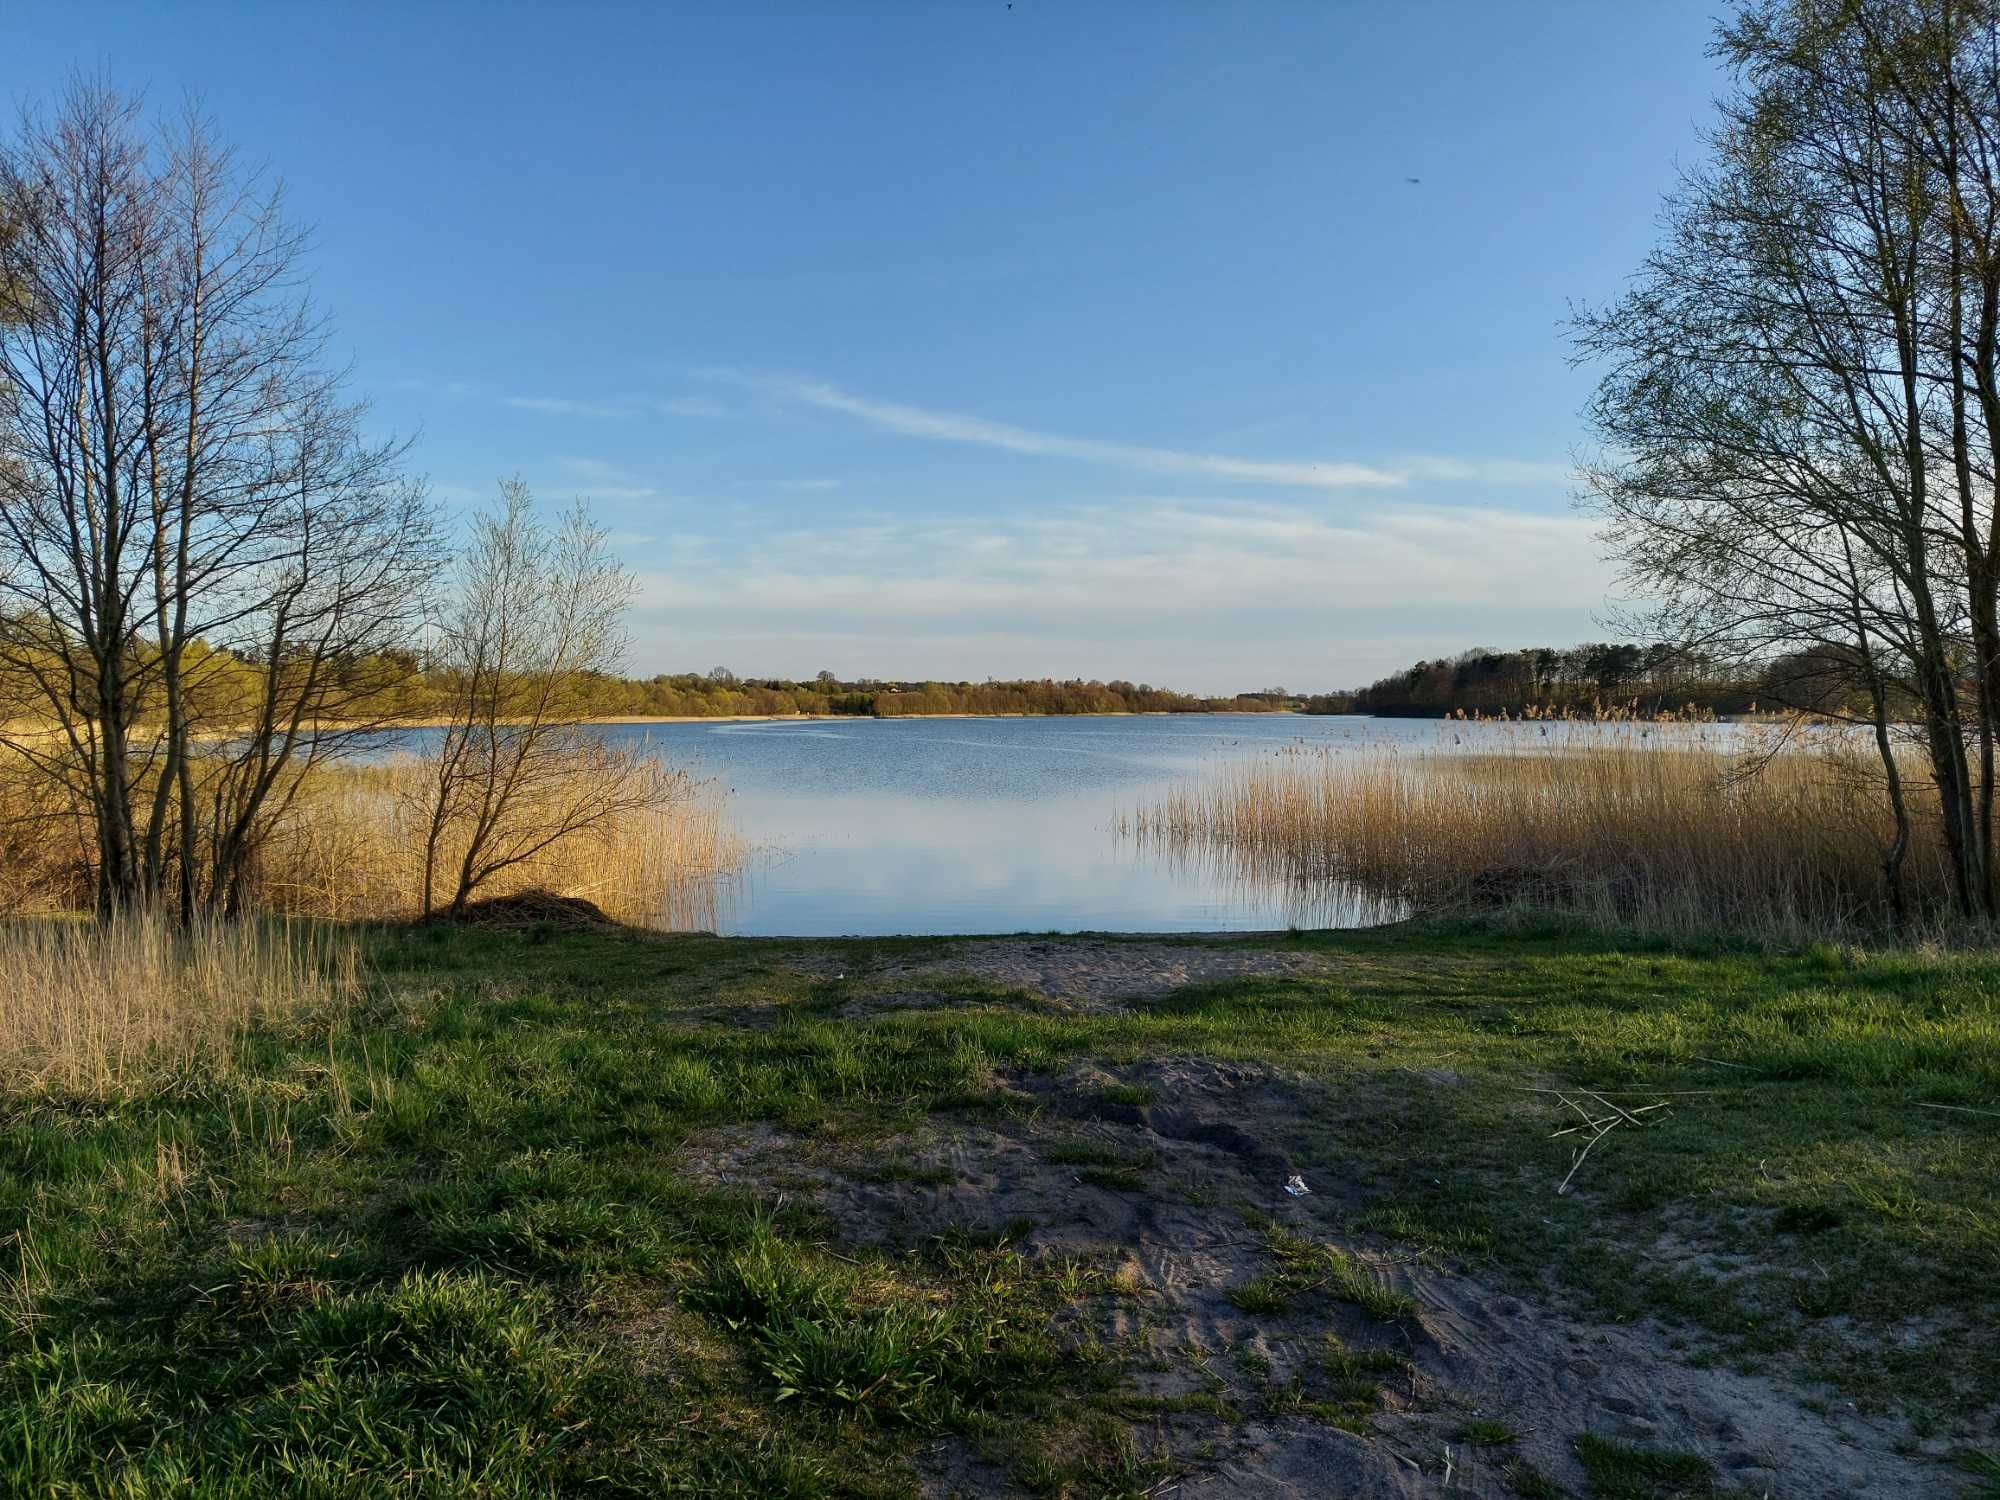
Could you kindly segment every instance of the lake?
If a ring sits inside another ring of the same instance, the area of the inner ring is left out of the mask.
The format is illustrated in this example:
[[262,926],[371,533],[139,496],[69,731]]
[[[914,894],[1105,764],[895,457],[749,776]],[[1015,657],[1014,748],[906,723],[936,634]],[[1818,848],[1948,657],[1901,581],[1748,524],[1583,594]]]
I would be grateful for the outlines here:
[[1441,721],[1235,714],[1064,718],[879,719],[670,723],[605,727],[607,738],[645,743],[673,765],[713,779],[726,792],[730,823],[754,849],[748,865],[720,894],[718,924],[728,934],[816,936],[1096,930],[1209,931],[1364,925],[1390,919],[1398,912],[1356,890],[1300,893],[1197,861],[1170,860],[1119,835],[1117,821],[1166,787],[1229,760],[1273,754],[1288,746],[1389,745],[1417,749],[1470,748],[1496,726]]

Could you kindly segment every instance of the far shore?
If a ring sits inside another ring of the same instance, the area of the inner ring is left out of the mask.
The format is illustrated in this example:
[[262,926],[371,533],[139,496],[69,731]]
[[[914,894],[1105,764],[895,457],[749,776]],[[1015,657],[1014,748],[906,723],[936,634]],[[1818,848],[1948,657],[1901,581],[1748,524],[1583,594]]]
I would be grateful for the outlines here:
[[[951,720],[1000,718],[1071,719],[1106,717],[1145,717],[1200,718],[1228,715],[1263,717],[1312,717],[1295,710],[1260,711],[1230,710],[1179,711],[1161,710],[1131,711],[1113,710],[1082,713],[1027,713],[1021,712],[874,714],[761,714],[589,716],[574,722],[607,726],[640,726],[654,724],[749,722],[844,722],[914,720]],[[385,730],[449,728],[449,720],[413,720],[385,726]]]

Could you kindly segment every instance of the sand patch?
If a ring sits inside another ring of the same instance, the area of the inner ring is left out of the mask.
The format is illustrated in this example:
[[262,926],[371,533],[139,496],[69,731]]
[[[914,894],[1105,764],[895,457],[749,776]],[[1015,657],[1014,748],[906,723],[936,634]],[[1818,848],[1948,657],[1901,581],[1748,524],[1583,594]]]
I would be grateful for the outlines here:
[[995,938],[959,943],[945,958],[886,962],[868,972],[868,982],[890,992],[927,981],[961,979],[1025,992],[1083,1008],[1101,1008],[1121,1000],[1158,998],[1186,986],[1252,977],[1313,978],[1338,973],[1337,961],[1317,953],[1244,947],[1222,940],[1208,942],[1195,937],[1156,942],[1073,939]]
[[[1120,1393],[1141,1452],[1170,1458],[1185,1496],[1508,1496],[1507,1467],[1523,1461],[1579,1494],[1587,1492],[1574,1441],[1585,1432],[1644,1447],[1699,1455],[1715,1468],[1718,1486],[1752,1496],[1948,1492],[1955,1478],[1904,1452],[1909,1438],[1895,1423],[1861,1416],[1829,1397],[1821,1404],[1776,1380],[1681,1364],[1662,1328],[1599,1326],[1392,1252],[1341,1227],[1358,1202],[1316,1082],[1265,1065],[1183,1058],[1009,1078],[1025,1108],[996,1120],[935,1117],[918,1129],[866,1149],[801,1140],[769,1127],[712,1133],[688,1143],[689,1167],[711,1180],[818,1202],[848,1244],[907,1244],[948,1231],[1021,1227],[1025,1254],[1092,1263],[1118,1291],[1081,1300],[1060,1320],[1070,1337],[1099,1341],[1120,1360]],[[1383,1290],[1414,1298],[1415,1316],[1385,1319],[1311,1278],[1281,1306],[1245,1311],[1246,1289],[1274,1274],[1273,1225],[1287,1243],[1330,1247]],[[927,1450],[928,1494],[1012,1494],[1004,1474],[954,1439]],[[1465,1442],[1467,1423],[1503,1423],[1515,1441],[1479,1449]],[[1355,1362],[1368,1367],[1362,1403],[1354,1404]],[[1294,1172],[1314,1190],[1302,1198],[1283,1191]]]

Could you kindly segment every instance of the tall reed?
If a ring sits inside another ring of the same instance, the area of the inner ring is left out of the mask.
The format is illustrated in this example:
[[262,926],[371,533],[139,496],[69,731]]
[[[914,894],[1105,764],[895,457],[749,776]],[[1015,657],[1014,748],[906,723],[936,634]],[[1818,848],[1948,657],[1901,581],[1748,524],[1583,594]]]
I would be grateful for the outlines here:
[[[257,901],[263,908],[291,915],[336,919],[403,919],[419,915],[424,861],[424,764],[412,757],[379,764],[335,767],[314,774],[259,855],[255,868]],[[603,828],[571,836],[498,875],[478,891],[482,898],[538,888],[589,900],[618,920],[669,930],[714,928],[725,879],[741,863],[745,851],[727,824],[717,786],[659,766],[644,772],[655,780],[650,806],[618,816]],[[463,845],[448,836],[439,856],[441,876],[454,871]]]
[[[251,863],[248,904],[253,911],[334,920],[400,920],[419,915],[424,843],[423,765],[411,756],[376,764],[335,764],[310,771]],[[715,927],[729,877],[746,853],[726,823],[721,792],[715,785],[660,765],[641,772],[653,779],[651,805],[614,818],[607,826],[565,839],[502,874],[478,892],[483,897],[540,888],[589,899],[619,920],[671,930]],[[60,787],[14,758],[0,762],[0,911],[65,912],[89,909],[92,900],[93,836],[87,813],[66,798]],[[439,854],[441,872],[452,872],[463,846],[448,836]]]
[[[1128,820],[1127,831],[1170,857],[1221,860],[1240,878],[1306,892],[1344,885],[1434,911],[1520,904],[1560,910],[1651,929],[1753,928],[1780,936],[1837,935],[1880,929],[1889,919],[1881,859],[1891,833],[1877,763],[1865,747],[1843,737],[1764,742],[1706,731],[1539,729],[1484,726],[1458,749],[1297,747],[1255,762],[1226,765],[1170,791]],[[1947,895],[1945,863],[1921,816],[1904,877],[1917,909],[1941,910]]]
[[107,923],[41,917],[0,922],[0,1093],[101,1097],[140,1087],[173,1087],[197,1082],[231,1068],[236,1040],[252,1023],[344,1008],[361,994],[360,964],[354,939],[317,926],[239,923],[180,931],[164,920],[137,918]]

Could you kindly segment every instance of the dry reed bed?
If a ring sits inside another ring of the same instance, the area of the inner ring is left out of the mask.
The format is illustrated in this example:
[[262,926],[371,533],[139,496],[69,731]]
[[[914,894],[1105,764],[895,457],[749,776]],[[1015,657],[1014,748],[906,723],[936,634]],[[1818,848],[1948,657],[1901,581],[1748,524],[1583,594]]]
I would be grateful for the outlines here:
[[182,1088],[231,1069],[238,1039],[252,1024],[296,1018],[305,1013],[337,1014],[358,999],[362,986],[359,952],[352,937],[315,926],[241,923],[181,931],[165,920],[138,918],[111,923],[41,918],[0,923],[0,1093],[101,1097],[143,1087]]
[[[308,785],[257,861],[257,901],[267,911],[335,920],[412,918],[419,914],[423,876],[424,764],[412,758],[321,771]],[[478,890],[481,898],[537,889],[588,899],[618,920],[665,930],[713,929],[724,879],[739,867],[746,851],[727,825],[718,787],[661,766],[644,773],[655,778],[654,806],[621,816],[608,827],[573,836],[504,871]],[[449,837],[439,855],[439,878],[446,894],[464,846]],[[521,814],[532,822],[535,809],[525,806]]]
[[[377,765],[322,767],[312,772],[252,865],[251,909],[280,919],[176,929],[169,920],[142,918],[99,924],[67,915],[89,909],[93,894],[89,824],[48,782],[22,775],[17,764],[0,777],[0,909],[41,914],[0,922],[0,1094],[105,1097],[139,1088],[178,1088],[230,1069],[243,1034],[259,1022],[343,1009],[360,995],[362,984],[356,940],[322,926],[321,921],[396,920],[419,915],[423,870],[423,764],[411,758]],[[659,766],[642,773],[655,777],[653,805],[561,842],[506,870],[478,891],[483,898],[538,888],[589,899],[619,920],[669,929],[713,928],[724,879],[744,854],[725,822],[716,787]],[[438,860],[446,891],[463,846],[448,839]]]
[[[402,920],[418,916],[422,890],[424,766],[411,756],[381,763],[328,765],[312,771],[252,866],[249,899],[252,910],[328,920]],[[608,827],[577,835],[503,872],[478,893],[483,897],[539,888],[591,900],[618,920],[672,930],[714,928],[726,878],[741,866],[746,851],[726,825],[722,795],[716,786],[662,766],[646,770],[658,794],[651,808],[619,817]],[[47,781],[27,774],[17,762],[0,769],[0,911],[71,912],[90,908],[93,841],[87,816],[70,806]],[[448,838],[438,858],[441,884],[448,894],[463,842]]]
[[[1280,883],[1301,894],[1342,884],[1433,911],[1512,904],[1552,908],[1655,929],[1747,928],[1792,936],[1826,936],[1879,928],[1888,918],[1881,859],[1891,831],[1876,760],[1852,739],[1828,735],[1802,741],[1720,738],[1710,731],[1544,735],[1487,728],[1474,749],[1421,751],[1295,748],[1256,762],[1221,767],[1172,791],[1128,820],[1128,832],[1170,857],[1218,860],[1247,880]],[[1939,849],[1919,836],[1906,857],[1905,880],[1918,910],[1941,907],[1946,877]]]

